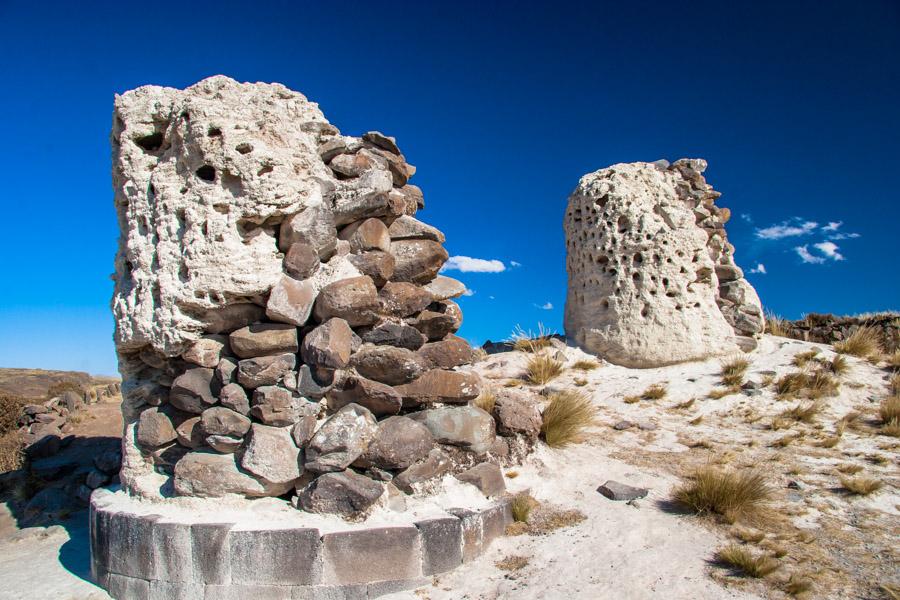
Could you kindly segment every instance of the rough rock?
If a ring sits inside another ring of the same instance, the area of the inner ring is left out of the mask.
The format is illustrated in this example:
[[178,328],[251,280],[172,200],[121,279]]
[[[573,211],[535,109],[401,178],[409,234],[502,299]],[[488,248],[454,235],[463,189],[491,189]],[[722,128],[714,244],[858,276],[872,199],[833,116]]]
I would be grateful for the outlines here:
[[302,210],[282,222],[279,233],[279,248],[286,253],[294,244],[306,244],[314,249],[321,260],[328,260],[335,251],[337,238],[333,215],[329,208],[320,204],[307,206]]
[[296,327],[288,324],[268,323],[261,323],[242,328],[230,334],[229,341],[232,349],[237,356],[242,359],[287,353],[296,353],[299,348]]
[[182,355],[185,361],[202,367],[213,368],[218,365],[223,355],[227,350],[228,338],[221,335],[207,335],[193,342],[190,346]]
[[263,356],[239,361],[237,379],[242,386],[249,389],[254,389],[261,386],[272,385],[280,382],[285,375],[294,369],[296,362],[296,354],[282,354],[271,356]]
[[361,338],[362,342],[378,345],[385,345],[394,346],[411,350],[417,350],[421,348],[427,339],[416,329],[404,323],[398,323],[391,321],[385,321],[376,325],[367,331],[363,332]]
[[209,368],[196,367],[188,370],[175,379],[170,390],[169,401],[175,407],[186,412],[199,414],[217,402],[212,390],[214,371]]
[[297,392],[302,396],[313,399],[321,399],[332,388],[334,381],[333,373],[327,370],[312,370],[309,366],[304,364],[298,370]]
[[361,376],[390,385],[402,384],[413,380],[423,373],[425,369],[425,362],[419,355],[408,349],[392,346],[383,346],[365,345],[351,358],[351,364]]
[[209,310],[204,314],[203,321],[206,331],[211,334],[226,334],[261,320],[265,315],[265,309],[255,304],[249,303],[236,303]]
[[305,447],[314,434],[317,423],[317,419],[315,414],[303,414],[291,428],[291,437],[295,445],[299,448]]
[[377,288],[383,286],[393,275],[395,267],[395,259],[390,253],[377,250],[360,253],[348,257],[349,262],[364,275],[370,277]]
[[341,280],[327,285],[320,291],[313,310],[317,321],[322,322],[334,317],[342,318],[351,326],[370,325],[378,321],[378,292],[371,277],[363,276]]
[[167,444],[173,441],[178,437],[170,417],[156,408],[149,408],[141,413],[137,430],[137,441],[142,447],[149,448],[156,448]]
[[219,406],[206,409],[201,416],[201,428],[206,435],[219,435],[240,438],[250,429],[251,423],[249,418],[233,410]]
[[414,420],[422,422],[429,430],[438,442],[462,447],[477,454],[481,454],[489,451],[495,439],[495,426],[494,419],[482,409],[472,405],[458,407],[444,407],[412,413],[408,416]]
[[391,386],[354,375],[350,375],[344,378],[340,385],[333,388],[326,394],[329,409],[337,410],[349,404],[357,404],[368,409],[376,416],[393,415],[400,412],[402,405],[402,399],[399,393]]
[[376,433],[365,452],[354,464],[364,467],[374,467],[390,470],[404,469],[425,458],[434,445],[434,439],[427,427],[420,423],[404,416],[392,416],[380,422]]
[[290,483],[278,484],[257,479],[239,468],[234,454],[221,454],[213,452],[194,451],[187,454],[174,465],[174,489],[178,496],[221,497],[231,493],[251,497],[278,496],[292,488]]
[[199,448],[205,444],[205,434],[200,426],[200,417],[192,417],[182,422],[176,429],[178,443],[188,448]]
[[327,473],[315,479],[298,493],[298,504],[304,510],[316,513],[336,514],[347,517],[353,516],[368,510],[380,498],[384,491],[383,485],[363,475],[358,474],[350,470],[338,472]]
[[445,242],[445,236],[441,231],[434,227],[420,221],[411,216],[403,215],[394,220],[388,229],[390,240],[420,239],[431,240],[441,243]]
[[610,500],[619,501],[630,501],[646,497],[649,491],[648,489],[634,487],[612,480],[608,480],[598,488],[598,492]]
[[533,393],[523,390],[502,388],[494,390],[495,398],[493,413],[497,423],[498,434],[508,436],[520,434],[528,438],[535,439],[539,435],[542,424],[539,398]]
[[430,369],[412,382],[394,387],[396,391],[403,398],[404,406],[414,406],[439,402],[453,404],[463,404],[478,397],[481,392],[482,383],[480,378],[476,373],[460,371],[450,371],[438,369]]
[[338,235],[339,239],[349,241],[352,253],[357,254],[371,250],[390,251],[391,237],[388,232],[388,228],[381,219],[370,218],[349,225],[341,230]]
[[458,297],[463,295],[467,289],[463,283],[455,279],[440,275],[423,287],[433,296],[435,301],[441,301]]
[[434,301],[432,295],[423,287],[407,282],[387,282],[378,293],[382,311],[387,315],[395,317],[406,317],[422,311]]
[[313,367],[337,369],[342,369],[348,365],[351,353],[351,337],[353,333],[346,321],[340,318],[331,318],[315,328],[304,337],[301,353],[304,363]]
[[112,136],[115,203],[123,229],[116,261],[116,286],[113,302],[117,347],[121,350],[149,345],[169,356],[182,352],[185,342],[194,340],[205,323],[196,314],[221,308],[228,298],[250,298],[265,293],[282,273],[282,259],[275,244],[276,232],[263,224],[267,219],[291,215],[325,203],[322,182],[333,179],[330,171],[317,154],[317,134],[303,125],[312,122],[327,122],[316,104],[278,84],[242,84],[221,75],[204,80],[184,90],[147,86],[116,96]]
[[383,133],[376,131],[370,131],[362,135],[363,140],[396,155],[401,155],[401,153],[394,137],[384,135]]
[[276,386],[261,386],[254,391],[252,405],[250,412],[253,417],[265,424],[280,427],[292,425],[303,415],[314,414],[318,412],[317,406],[313,403],[305,400],[289,390]]
[[364,452],[377,432],[377,421],[369,410],[356,404],[350,404],[340,409],[325,421],[307,444],[305,468],[313,472],[322,473],[344,470]]
[[409,282],[425,284],[433,280],[449,257],[447,252],[440,243],[430,240],[402,240],[392,241],[390,251],[396,262],[393,281]]
[[475,486],[487,497],[494,497],[502,495],[506,491],[505,482],[500,467],[495,464],[489,463],[481,463],[456,475],[457,479]]
[[237,452],[241,447],[243,443],[243,439],[225,435],[210,435],[205,438],[205,444],[217,452],[225,454],[232,454]]
[[244,451],[240,460],[241,466],[252,474],[269,482],[278,483],[292,483],[301,475],[300,462],[300,451],[291,436],[290,428],[274,427],[258,424],[253,424],[248,435]]
[[306,323],[309,318],[317,296],[315,286],[309,281],[300,281],[288,275],[284,275],[276,281],[269,294],[266,306],[266,316],[275,321],[291,325],[300,326]]
[[234,383],[236,380],[238,364],[238,360],[231,358],[222,358],[215,368],[215,381],[218,386],[223,387],[230,383]]
[[240,385],[233,383],[229,383],[222,388],[219,395],[219,402],[224,407],[232,410],[242,415],[248,415],[250,411],[250,404],[245,390]]
[[437,479],[450,472],[452,468],[452,462],[449,456],[437,447],[430,451],[425,459],[407,468],[393,479],[391,483],[406,494],[414,494],[417,487]]
[[316,272],[320,265],[320,259],[317,251],[312,245],[298,242],[290,246],[285,256],[283,264],[285,273],[298,280],[303,280],[309,278]]
[[569,281],[565,317],[565,332],[581,347],[614,363],[629,367],[652,367],[736,352],[733,331],[718,308],[715,266],[706,245],[710,236],[696,223],[695,214],[679,188],[690,185],[677,170],[661,171],[650,163],[618,164],[584,176],[570,197],[565,219]]
[[470,363],[475,359],[473,350],[467,341],[457,336],[451,335],[440,341],[432,342],[423,345],[418,352],[431,368],[450,369]]

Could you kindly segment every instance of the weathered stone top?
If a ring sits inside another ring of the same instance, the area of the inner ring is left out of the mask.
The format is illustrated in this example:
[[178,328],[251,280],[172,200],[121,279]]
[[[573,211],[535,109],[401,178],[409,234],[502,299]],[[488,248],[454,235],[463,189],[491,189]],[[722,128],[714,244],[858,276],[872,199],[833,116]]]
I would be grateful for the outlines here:
[[200,336],[207,310],[252,299],[268,291],[283,272],[277,229],[266,222],[323,204],[337,181],[316,150],[322,134],[338,135],[315,103],[279,84],[244,84],[216,75],[183,90],[154,86],[142,87],[116,97],[112,135],[115,202],[121,229],[120,246],[116,262],[116,289],[112,305],[116,322],[116,341],[120,351],[147,345],[168,356],[180,353],[185,342]]

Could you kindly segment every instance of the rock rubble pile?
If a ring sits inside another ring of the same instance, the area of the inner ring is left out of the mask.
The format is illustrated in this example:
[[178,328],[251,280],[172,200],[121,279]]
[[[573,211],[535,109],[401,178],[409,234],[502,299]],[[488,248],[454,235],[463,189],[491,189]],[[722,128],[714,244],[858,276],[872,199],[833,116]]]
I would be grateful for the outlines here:
[[408,181],[415,172],[392,138],[372,130],[360,137],[343,136],[307,98],[278,84],[241,84],[224,77],[212,77],[182,91],[148,85],[117,97],[113,125],[114,183],[121,232],[113,305],[126,420],[122,482],[131,493],[154,494],[153,473],[171,476],[169,489],[176,495],[210,497],[236,493],[247,497],[288,496],[306,511],[360,515],[385,495],[388,486],[410,493],[441,476],[508,453],[508,443],[497,437],[494,417],[472,404],[483,388],[479,376],[464,367],[473,361],[472,347],[456,335],[463,313],[453,299],[466,291],[462,283],[438,274],[448,256],[441,231],[415,218],[424,205],[422,191]]

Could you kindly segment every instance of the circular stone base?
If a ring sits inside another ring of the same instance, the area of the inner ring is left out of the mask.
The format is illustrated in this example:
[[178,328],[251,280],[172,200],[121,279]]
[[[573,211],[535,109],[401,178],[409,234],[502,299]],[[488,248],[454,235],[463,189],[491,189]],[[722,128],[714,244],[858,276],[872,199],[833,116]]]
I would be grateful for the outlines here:
[[317,527],[286,527],[284,522],[268,521],[264,516],[235,523],[224,517],[217,521],[215,502],[193,519],[181,514],[164,515],[152,512],[152,506],[121,493],[98,488],[91,497],[90,516],[91,564],[93,579],[117,600],[231,600],[366,599],[427,584],[431,576],[446,572],[479,556],[493,540],[503,534],[512,517],[509,499],[501,499],[481,510],[450,509],[444,514],[393,526],[366,527],[362,524],[348,524],[346,530],[322,532]]

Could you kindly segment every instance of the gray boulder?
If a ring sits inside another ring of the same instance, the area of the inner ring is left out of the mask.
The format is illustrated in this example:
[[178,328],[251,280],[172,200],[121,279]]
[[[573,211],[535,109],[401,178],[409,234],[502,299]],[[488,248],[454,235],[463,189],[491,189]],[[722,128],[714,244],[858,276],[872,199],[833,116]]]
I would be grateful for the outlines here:
[[249,418],[235,411],[224,407],[219,406],[206,409],[201,416],[201,428],[206,435],[219,435],[240,438],[250,429],[251,423]]
[[423,424],[403,416],[392,416],[378,423],[378,429],[365,452],[354,464],[363,467],[376,467],[380,469],[393,470],[404,469],[425,458],[434,445],[434,438],[428,429]]
[[199,414],[217,402],[213,394],[212,388],[214,373],[213,369],[200,367],[195,367],[188,370],[174,379],[169,395],[169,402],[178,409],[191,413]]
[[313,367],[336,369],[342,369],[348,365],[351,353],[351,342],[353,333],[346,320],[339,318],[331,318],[315,328],[304,337],[301,352],[303,362]]
[[396,385],[406,383],[416,378],[425,371],[425,361],[413,351],[403,348],[391,346],[383,346],[365,345],[351,358],[351,364],[361,376],[390,385]]
[[257,424],[253,424],[250,430],[240,462],[241,466],[254,475],[267,481],[275,483],[291,483],[300,477],[300,450],[295,444],[290,433],[290,428],[274,427]]
[[333,410],[337,410],[349,404],[357,404],[368,409],[376,416],[393,415],[400,412],[402,405],[402,397],[391,386],[354,375],[350,375],[344,378],[340,385],[330,390],[327,394],[328,407]]
[[610,500],[619,501],[629,501],[646,497],[649,492],[649,489],[633,487],[613,480],[608,480],[598,488],[598,492]]
[[409,414],[410,418],[422,422],[429,430],[438,442],[458,446],[478,454],[487,453],[495,442],[495,423],[493,418],[483,410],[473,405],[467,405],[458,407],[448,407],[426,410]]
[[238,366],[238,381],[244,388],[253,389],[262,386],[273,385],[280,382],[288,372],[292,371],[296,364],[296,354],[281,354],[272,356],[265,356],[241,360]]
[[244,327],[230,334],[229,341],[233,352],[240,358],[249,358],[288,353],[296,353],[298,349],[297,329],[294,325],[275,323],[262,323]]
[[486,497],[494,497],[502,495],[506,491],[503,475],[499,466],[491,463],[481,463],[455,476],[459,480],[473,485],[479,489]]
[[177,496],[221,497],[231,493],[251,497],[277,496],[285,493],[293,486],[289,483],[273,483],[258,479],[239,468],[234,454],[222,454],[212,452],[196,451],[187,454],[176,463],[174,469],[174,489]]
[[145,448],[155,448],[163,446],[172,442],[177,439],[177,434],[174,426],[169,416],[155,407],[143,411],[140,416],[137,427],[137,440],[139,445]]
[[366,276],[345,279],[328,284],[320,291],[314,305],[313,313],[317,321],[323,322],[333,317],[343,318],[352,327],[374,324],[378,319],[378,292],[372,279]]
[[406,494],[411,494],[415,492],[415,487],[431,482],[450,472],[452,467],[452,462],[447,454],[438,448],[433,448],[425,459],[407,468],[393,479],[391,483]]
[[381,496],[384,491],[383,485],[363,475],[358,474],[350,470],[346,470],[341,472],[327,473],[317,478],[300,491],[298,498],[298,504],[303,510],[316,513],[335,514],[348,517],[357,515],[369,509]]
[[256,389],[254,393],[252,406],[250,411],[252,416],[264,424],[279,427],[290,426],[305,415],[318,413],[318,405],[304,399],[287,389],[276,386],[263,386]]
[[348,404],[329,417],[316,432],[307,445],[305,468],[318,473],[340,471],[345,469],[364,453],[377,431],[377,421],[369,410],[356,404]]
[[219,401],[221,405],[238,413],[244,415],[248,415],[250,411],[250,404],[245,390],[239,385],[235,383],[229,383],[223,387],[219,395]]

